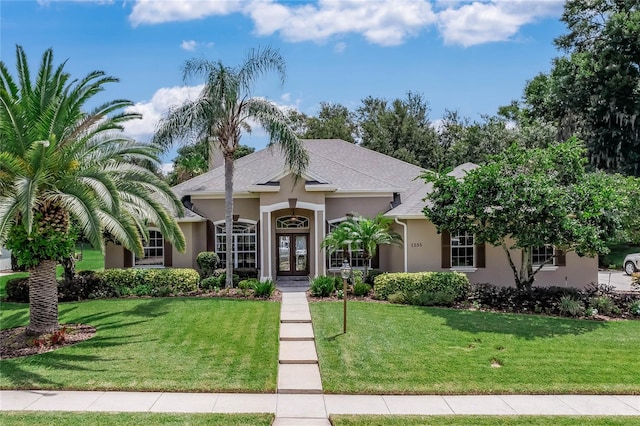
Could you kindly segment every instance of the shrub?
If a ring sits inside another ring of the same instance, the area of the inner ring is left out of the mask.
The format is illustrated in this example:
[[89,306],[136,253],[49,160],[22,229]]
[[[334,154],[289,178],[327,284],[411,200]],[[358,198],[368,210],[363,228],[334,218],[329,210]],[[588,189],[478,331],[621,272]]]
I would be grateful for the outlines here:
[[71,281],[67,280],[58,280],[58,301],[75,301],[89,299],[120,297],[119,292],[114,288],[110,286],[103,279],[101,274],[94,271],[80,271]]
[[105,285],[113,289],[123,296],[128,294],[149,295],[158,295],[161,293],[167,295],[175,295],[189,292],[197,290],[200,279],[199,273],[192,269],[184,268],[151,269],[135,268],[127,268],[125,269],[108,269],[103,272],[99,273]]
[[196,261],[204,279],[213,275],[219,263],[219,259],[218,255],[214,252],[201,252],[196,256]]
[[233,272],[240,277],[240,280],[253,279],[257,279],[258,277],[258,269],[256,268],[235,268]]
[[579,300],[569,295],[560,297],[560,302],[558,307],[561,315],[576,317],[584,314],[585,310],[584,304]]
[[[220,287],[224,287],[226,283],[226,273],[223,272],[223,273],[218,276],[220,285]],[[232,279],[233,287],[238,287],[240,281],[240,277],[236,274],[232,274]]]
[[316,297],[326,297],[330,296],[333,292],[335,288],[335,282],[334,278],[326,276],[319,276],[314,278],[311,284],[310,289],[312,295]]
[[12,278],[7,281],[6,286],[7,300],[11,302],[22,303],[29,303],[29,292],[28,277],[21,277],[19,278]]
[[507,312],[516,312],[557,313],[559,300],[564,296],[569,296],[579,300],[583,299],[585,295],[577,289],[553,286],[551,287],[533,287],[528,290],[521,290],[514,287],[499,287],[488,284],[473,284],[470,298],[473,304]]
[[384,272],[378,269],[372,269],[371,271],[370,269],[365,280],[366,283],[372,286],[374,285],[374,281],[376,277],[384,273]]
[[402,293],[395,293],[388,296],[388,300],[390,303],[397,304],[402,304],[406,303],[406,299],[404,294]]
[[455,295],[449,292],[443,291],[416,291],[406,294],[405,299],[408,304],[420,306],[452,306],[455,300]]
[[364,275],[362,270],[353,270],[352,273],[352,285],[358,284],[362,284],[364,282],[363,278],[363,274]]
[[200,287],[205,290],[211,290],[217,287],[218,289],[220,286],[220,278],[215,276],[210,276],[212,277],[205,278],[200,281]]
[[371,290],[371,286],[369,284],[361,282],[356,282],[353,288],[353,292],[355,296],[365,296],[369,294]]
[[640,316],[640,300],[636,300],[638,301],[634,301],[630,306],[629,310],[632,315],[636,316]]
[[243,280],[239,281],[238,286],[238,287],[242,292],[242,294],[246,297],[248,296],[250,291],[254,288],[256,282],[259,282],[255,279],[251,279],[247,280]]
[[254,287],[253,286],[254,292],[254,297],[268,298],[272,295],[275,290],[275,285],[272,280],[268,279],[269,280],[261,281],[255,280]]
[[610,297],[604,296],[598,296],[590,299],[589,302],[589,307],[604,315],[609,315],[613,313],[620,313],[618,308]]
[[377,276],[375,280],[374,291],[375,297],[379,299],[387,299],[389,295],[397,293],[403,293],[408,302],[412,298],[408,296],[418,293],[433,293],[440,292],[449,294],[453,300],[461,300],[467,297],[470,289],[470,284],[466,275],[455,272],[423,272],[419,273],[388,273]]

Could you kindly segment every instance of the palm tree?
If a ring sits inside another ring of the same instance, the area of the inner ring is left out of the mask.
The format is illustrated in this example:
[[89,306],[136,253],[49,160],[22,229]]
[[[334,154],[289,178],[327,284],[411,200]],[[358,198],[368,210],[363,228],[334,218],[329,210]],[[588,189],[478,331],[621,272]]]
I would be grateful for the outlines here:
[[209,160],[210,168],[213,163],[215,150],[219,150],[224,157],[225,177],[225,226],[227,238],[226,251],[226,287],[232,287],[232,273],[233,269],[231,240],[233,220],[233,189],[234,155],[239,146],[242,130],[251,132],[250,121],[255,120],[265,129],[270,138],[269,146],[278,145],[285,157],[286,163],[295,176],[299,177],[308,164],[308,156],[302,144],[290,127],[287,117],[275,104],[263,98],[251,96],[251,89],[257,78],[270,71],[276,72],[284,83],[285,71],[285,63],[278,51],[269,48],[262,50],[251,50],[243,64],[238,67],[227,67],[221,61],[213,62],[203,59],[193,59],[186,61],[183,71],[185,83],[192,77],[204,77],[204,86],[197,99],[187,101],[181,105],[171,109],[167,115],[160,123],[154,138],[159,145],[169,148],[174,142],[188,140],[195,141],[206,139],[209,143]]
[[375,255],[378,245],[385,244],[402,245],[402,239],[400,235],[390,229],[393,219],[385,216],[381,213],[372,218],[360,216],[351,217],[339,226],[344,227],[349,240],[353,247],[358,247],[363,251],[364,269],[364,278],[368,277],[368,269],[371,258]]
[[346,226],[342,226],[347,222],[343,222],[326,235],[321,244],[321,248],[326,250],[329,255],[342,250],[342,260],[349,262],[350,257],[349,252],[353,243],[349,230]]
[[140,164],[158,164],[159,148],[139,143],[122,136],[122,124],[129,120],[139,118],[139,114],[123,112],[132,102],[125,100],[106,101],[89,112],[82,111],[84,106],[109,83],[119,81],[101,71],[94,71],[75,81],[64,69],[65,63],[54,66],[52,49],[45,51],[36,77],[33,82],[24,50],[17,45],[17,79],[10,74],[4,62],[0,62],[0,173],[2,180],[0,187],[0,245],[4,244],[16,254],[19,263],[29,268],[30,321],[27,332],[37,335],[58,329],[57,287],[55,269],[59,259],[69,256],[74,248],[75,238],[69,231],[70,220],[74,219],[83,234],[94,247],[104,250],[103,232],[108,234],[139,256],[143,255],[142,238],[148,236],[147,224],[157,225],[165,237],[179,250],[185,250],[184,237],[170,211],[181,214],[182,206],[169,187],[150,170]]

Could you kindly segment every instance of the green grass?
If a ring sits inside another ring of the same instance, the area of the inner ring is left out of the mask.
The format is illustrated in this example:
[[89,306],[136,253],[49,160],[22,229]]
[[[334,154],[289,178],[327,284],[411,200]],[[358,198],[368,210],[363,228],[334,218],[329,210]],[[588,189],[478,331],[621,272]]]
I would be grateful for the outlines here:
[[365,416],[353,415],[331,415],[330,419],[333,426],[417,426],[421,425],[438,426],[457,426],[461,425],[478,426],[491,426],[495,425],[512,426],[592,426],[612,426],[635,425],[640,421],[640,417],[605,417],[583,416],[375,416],[369,415]]
[[612,266],[617,269],[622,269],[623,267],[622,263],[626,255],[630,253],[635,253],[640,252],[640,245],[620,244],[609,246],[610,253],[604,255],[599,258],[599,263],[601,267],[608,268]]
[[[104,269],[104,255],[99,250],[84,248],[81,249],[79,245],[76,249],[76,253],[82,253],[82,260],[77,261],[76,266],[76,271],[92,270],[96,271]],[[9,275],[0,276],[0,298],[6,297],[6,283],[9,279],[28,276],[28,272],[20,272]],[[63,274],[63,269],[61,265],[57,265],[56,272],[57,278],[61,278]]]
[[[324,391],[329,393],[426,394],[585,393],[640,394],[640,359],[638,355],[640,321],[622,321],[602,322],[527,315],[503,314],[361,302],[348,302],[348,334],[342,335],[342,302],[322,302],[310,304]],[[492,367],[492,362],[502,366],[498,368]]]
[[[60,323],[88,323],[96,327],[98,333],[91,339],[79,344],[44,354],[0,361],[0,388],[9,389],[145,390],[152,391],[207,391],[274,392],[276,388],[278,345],[279,304],[273,302],[228,300],[204,298],[156,298],[101,300],[60,304]],[[28,324],[28,306],[24,304],[1,303],[0,322],[2,329]]]
[[270,426],[276,416],[272,414],[176,414],[154,413],[81,413],[59,412],[0,412],[0,423],[4,426],[30,426],[34,425],[77,426],[95,425],[106,426],[169,425],[187,425],[194,426],[207,425],[242,426],[246,425],[259,426]]

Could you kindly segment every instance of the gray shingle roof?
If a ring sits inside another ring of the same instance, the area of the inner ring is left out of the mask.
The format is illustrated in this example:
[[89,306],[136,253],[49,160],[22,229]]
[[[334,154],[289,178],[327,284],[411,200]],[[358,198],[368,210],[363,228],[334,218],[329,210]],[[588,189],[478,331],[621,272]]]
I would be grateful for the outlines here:
[[[308,180],[318,181],[336,188],[336,193],[365,192],[399,192],[403,203],[386,214],[392,216],[413,216],[422,215],[421,211],[424,206],[423,199],[430,187],[424,184],[423,179],[415,179],[424,172],[422,168],[351,143],[336,139],[302,140],[309,155],[309,165],[305,173]],[[235,161],[234,182],[234,193],[246,193],[283,175],[285,171],[285,162],[284,157],[278,148],[265,148]],[[187,195],[224,194],[224,166],[222,166],[173,187],[174,192],[180,197]],[[476,166],[469,162],[455,169],[452,173],[463,175],[466,171]]]

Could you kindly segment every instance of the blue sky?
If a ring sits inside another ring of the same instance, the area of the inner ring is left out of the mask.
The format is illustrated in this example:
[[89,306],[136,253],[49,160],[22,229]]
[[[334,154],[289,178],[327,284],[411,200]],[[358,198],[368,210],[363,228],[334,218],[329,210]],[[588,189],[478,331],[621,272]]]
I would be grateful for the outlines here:
[[[0,4],[0,55],[11,71],[15,70],[15,44],[24,46],[34,72],[44,50],[52,46],[57,63],[68,59],[66,69],[78,78],[97,68],[119,78],[121,83],[110,85],[103,95],[105,99],[124,98],[132,100],[145,119],[128,126],[129,135],[148,141],[158,120],[168,107],[194,94],[198,81],[183,84],[179,67],[190,57],[203,57],[233,65],[240,63],[249,49],[268,45],[278,48],[287,61],[287,80],[282,88],[275,79],[266,79],[257,87],[255,95],[265,96],[281,105],[310,114],[316,114],[320,102],[340,103],[354,109],[367,95],[389,99],[403,97],[407,91],[422,93],[430,104],[432,121],[439,119],[446,109],[459,111],[461,115],[476,121],[483,114],[495,114],[498,107],[521,97],[526,80],[550,69],[552,58],[559,55],[552,40],[566,30],[559,20],[563,6],[562,0],[497,0],[475,1],[445,0],[322,0],[318,1],[234,0],[198,0],[62,1],[54,0],[22,1],[3,0]],[[267,142],[260,130],[243,137],[243,143],[261,148]],[[164,161],[171,161],[173,154],[168,152]]]

